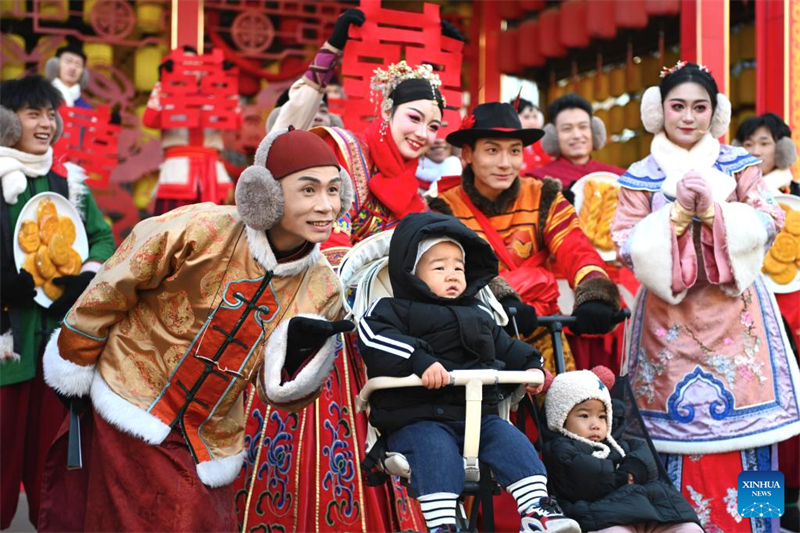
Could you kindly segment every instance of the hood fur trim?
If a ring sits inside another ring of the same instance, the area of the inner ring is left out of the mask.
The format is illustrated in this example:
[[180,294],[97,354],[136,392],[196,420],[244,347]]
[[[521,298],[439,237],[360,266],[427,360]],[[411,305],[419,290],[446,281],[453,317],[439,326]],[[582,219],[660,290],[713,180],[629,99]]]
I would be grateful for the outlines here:
[[250,227],[246,227],[245,231],[251,254],[262,267],[267,271],[272,271],[275,276],[282,277],[290,277],[301,273],[313,265],[319,260],[320,254],[320,244],[314,245],[313,249],[304,256],[296,260],[283,263],[278,263],[270,244],[265,231],[258,231]]
[[557,376],[548,389],[545,399],[546,422],[549,429],[560,433],[570,438],[586,444],[596,449],[592,455],[603,460],[610,455],[610,447],[603,442],[595,442],[571,432],[564,427],[567,418],[572,409],[578,404],[590,399],[600,400],[605,406],[608,432],[605,440],[624,458],[625,453],[612,436],[613,410],[609,390],[598,377],[595,373],[589,370],[580,370],[561,374]]

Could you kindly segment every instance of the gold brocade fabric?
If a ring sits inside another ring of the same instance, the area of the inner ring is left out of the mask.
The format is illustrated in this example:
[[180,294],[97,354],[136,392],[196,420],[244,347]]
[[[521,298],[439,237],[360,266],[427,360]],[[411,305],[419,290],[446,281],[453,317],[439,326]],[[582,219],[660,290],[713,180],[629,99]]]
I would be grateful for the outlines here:
[[[235,208],[207,203],[187,206],[144,221],[137,225],[112,258],[106,262],[65,320],[59,343],[61,357],[82,365],[97,363],[97,370],[114,393],[145,412],[155,403],[172,373],[182,361],[191,344],[204,342],[201,328],[221,301],[230,282],[263,278],[267,271],[255,257],[264,260],[264,246],[268,251],[267,256],[275,262],[265,235],[253,243]],[[222,458],[237,454],[243,449],[245,424],[241,393],[250,381],[263,380],[264,348],[271,333],[280,323],[299,313],[315,313],[331,320],[337,318],[341,309],[340,282],[317,247],[313,252],[292,262],[278,265],[270,285],[279,306],[275,319],[264,323],[264,335],[240,372],[243,377],[234,379],[210,418],[200,426],[201,435],[213,457]],[[217,347],[205,346],[204,353],[214,353]]]

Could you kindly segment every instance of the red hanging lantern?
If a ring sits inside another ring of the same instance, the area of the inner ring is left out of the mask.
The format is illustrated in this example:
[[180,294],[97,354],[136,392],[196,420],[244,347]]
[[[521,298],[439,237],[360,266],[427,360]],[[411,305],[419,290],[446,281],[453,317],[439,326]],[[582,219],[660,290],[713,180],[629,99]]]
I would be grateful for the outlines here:
[[586,13],[586,28],[590,38],[609,39],[614,39],[617,34],[617,27],[615,17],[614,0],[587,0]]
[[567,0],[561,5],[559,18],[560,24],[560,41],[563,46],[567,48],[584,48],[589,45],[590,39],[587,30],[586,0]]
[[500,33],[498,41],[498,45],[497,49],[498,53],[497,63],[500,71],[509,74],[519,72],[521,69],[518,59],[519,39],[520,34],[519,29],[515,28]]
[[627,0],[623,2],[614,2],[615,21],[618,27],[632,29],[642,29],[646,27],[648,22],[648,14],[645,8],[645,0]]
[[519,28],[520,33],[519,38],[518,59],[521,67],[539,67],[545,64],[546,59],[540,48],[540,34],[539,21],[535,19],[531,19],[522,23]]
[[645,0],[645,7],[649,16],[674,16],[680,14],[680,0]]
[[566,55],[567,51],[562,45],[559,38],[560,26],[560,11],[556,8],[546,10],[541,13],[540,18],[539,44],[542,54],[547,57],[562,57]]
[[521,8],[525,11],[529,12],[542,10],[546,5],[545,0],[519,0],[519,4]]
[[521,18],[524,13],[522,8],[519,2],[511,0],[501,0],[492,3],[492,7],[495,8],[500,18],[504,20],[515,20]]

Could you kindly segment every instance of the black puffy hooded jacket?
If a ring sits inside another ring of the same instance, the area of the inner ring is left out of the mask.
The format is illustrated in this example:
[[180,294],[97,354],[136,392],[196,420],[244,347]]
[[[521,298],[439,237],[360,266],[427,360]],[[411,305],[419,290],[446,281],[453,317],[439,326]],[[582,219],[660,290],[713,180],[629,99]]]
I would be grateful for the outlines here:
[[[434,213],[422,213],[406,216],[397,227],[392,237],[389,256],[389,271],[394,297],[375,301],[358,323],[358,344],[370,378],[381,376],[403,377],[412,374],[421,376],[430,365],[439,361],[447,370],[464,369],[487,369],[523,370],[541,367],[541,357],[537,350],[525,343],[513,340],[495,321],[492,312],[474,296],[498,274],[498,264],[494,253],[485,241],[453,217]],[[390,431],[420,420],[463,420],[465,413],[464,387],[447,386],[436,390],[428,390],[421,387],[379,391],[371,396],[371,423],[382,431]],[[465,250],[466,290],[456,299],[437,297],[422,280],[412,275],[419,243],[425,239],[446,236],[459,242]],[[484,414],[495,413],[503,391],[497,386],[486,386],[483,395]]]

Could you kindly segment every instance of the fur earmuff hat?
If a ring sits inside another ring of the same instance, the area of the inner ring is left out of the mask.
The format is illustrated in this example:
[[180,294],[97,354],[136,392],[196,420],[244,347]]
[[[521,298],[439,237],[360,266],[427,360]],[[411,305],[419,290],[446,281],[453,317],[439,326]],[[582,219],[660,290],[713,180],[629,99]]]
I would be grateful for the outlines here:
[[87,57],[80,44],[75,43],[71,43],[66,46],[59,48],[56,53],[55,57],[51,58],[46,62],[44,76],[51,82],[59,76],[60,68],[60,58],[62,54],[66,52],[75,54],[83,58],[84,62],[84,68],[78,83],[83,90],[88,86],[90,76],[88,66],[86,65]]
[[[561,155],[558,140],[557,132],[553,124],[549,123],[543,127],[545,134],[541,142],[542,149],[552,157],[557,157]],[[599,150],[603,148],[607,140],[607,131],[605,125],[601,119],[595,116],[591,116],[591,123],[592,150]]]
[[784,137],[776,142],[775,153],[775,166],[780,169],[788,169],[793,166],[797,159],[797,149],[791,137]]
[[272,228],[284,215],[284,195],[279,180],[297,171],[320,166],[334,166],[338,168],[341,180],[340,195],[341,205],[337,217],[343,216],[349,209],[353,200],[353,188],[351,179],[345,169],[340,167],[333,152],[321,138],[304,130],[297,130],[290,126],[270,133],[262,140],[257,150],[254,163],[243,171],[236,185],[235,198],[238,212],[247,226],[256,230],[263,231]]
[[[9,147],[13,147],[20,140],[22,133],[22,128],[20,120],[15,112],[3,106],[0,106],[0,146]],[[52,147],[58,141],[63,131],[63,121],[59,113],[55,112],[56,127],[56,131],[50,143]]]
[[718,92],[716,82],[710,72],[705,66],[679,61],[673,68],[663,68],[661,73],[662,81],[660,85],[648,88],[643,95],[641,102],[641,117],[645,130],[655,135],[664,129],[664,114],[663,110],[664,100],[673,89],[683,83],[692,82],[701,85],[708,93],[714,110],[709,130],[713,138],[717,139],[725,134],[730,126],[731,116],[731,104],[728,98],[722,93]]
[[592,455],[602,459],[607,458],[610,452],[609,446],[602,442],[594,442],[569,431],[564,427],[568,415],[576,405],[590,399],[597,399],[604,404],[606,412],[608,428],[608,434],[605,441],[624,457],[625,453],[611,435],[613,414],[611,399],[609,389],[614,384],[614,375],[607,367],[599,366],[591,370],[584,370],[567,372],[557,375],[546,390],[545,405],[548,429],[587,444],[597,449]]

